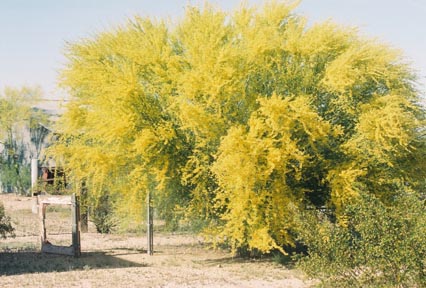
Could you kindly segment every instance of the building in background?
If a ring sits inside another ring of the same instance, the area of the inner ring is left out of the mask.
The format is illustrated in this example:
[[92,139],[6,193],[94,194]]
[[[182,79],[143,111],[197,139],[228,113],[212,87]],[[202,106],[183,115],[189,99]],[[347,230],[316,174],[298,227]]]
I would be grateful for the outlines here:
[[39,159],[39,171],[38,175],[42,175],[41,167],[51,168],[55,164],[45,156],[45,150],[54,140],[54,135],[52,126],[59,116],[61,111],[56,108],[49,108],[33,107],[31,110],[31,116],[15,126],[9,136],[4,141],[0,140],[0,193],[7,193],[30,194],[31,184],[31,159]]

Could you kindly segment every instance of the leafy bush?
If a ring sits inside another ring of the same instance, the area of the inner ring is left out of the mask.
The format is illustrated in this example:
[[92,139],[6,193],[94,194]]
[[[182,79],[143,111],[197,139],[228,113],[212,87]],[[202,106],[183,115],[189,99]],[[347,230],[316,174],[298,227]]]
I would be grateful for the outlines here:
[[7,235],[14,237],[14,229],[11,224],[10,219],[11,218],[5,215],[4,207],[2,203],[0,203],[0,238],[6,239]]
[[24,195],[28,191],[31,186],[30,179],[31,179],[30,172],[30,166],[25,164],[12,162],[7,159],[2,159],[0,162],[0,182],[2,183],[4,191],[9,193],[11,192]]
[[339,223],[334,223],[319,213],[305,213],[299,220],[299,237],[308,247],[308,255],[299,259],[298,265],[311,276],[321,278],[323,287],[426,287],[426,241],[426,214],[424,201],[411,194],[404,194],[395,199],[391,206],[386,206],[374,196],[368,195],[362,195],[357,202],[347,207],[344,211],[345,216],[340,219]]
[[112,201],[107,193],[98,198],[93,210],[92,220],[95,225],[97,232],[107,234],[112,232],[117,225],[117,223],[114,217]]

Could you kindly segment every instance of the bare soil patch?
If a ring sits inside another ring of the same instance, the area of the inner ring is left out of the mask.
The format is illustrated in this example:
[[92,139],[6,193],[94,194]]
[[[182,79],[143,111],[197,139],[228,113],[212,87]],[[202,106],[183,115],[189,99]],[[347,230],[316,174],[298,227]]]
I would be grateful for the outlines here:
[[[208,245],[199,236],[187,234],[157,233],[154,237],[155,253],[152,257],[146,254],[146,236],[133,234],[129,235],[101,234],[96,233],[94,227],[89,226],[89,233],[81,233],[82,256],[78,258],[40,253],[38,238],[39,226],[37,216],[31,212],[32,198],[0,193],[0,200],[5,206],[6,214],[10,216],[16,231],[16,237],[0,241],[0,287],[106,287],[186,287],[293,287],[298,288],[309,287],[314,283],[306,279],[300,271],[276,263],[270,258],[252,260],[233,257],[226,251],[208,249]],[[52,206],[47,214],[48,238],[53,244],[66,245],[71,244],[70,219],[66,208]]]

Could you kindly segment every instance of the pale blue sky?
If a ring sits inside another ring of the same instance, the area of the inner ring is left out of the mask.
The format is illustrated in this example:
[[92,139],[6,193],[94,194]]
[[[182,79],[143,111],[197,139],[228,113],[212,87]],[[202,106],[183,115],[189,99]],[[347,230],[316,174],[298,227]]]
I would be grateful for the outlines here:
[[[65,42],[72,42],[123,23],[130,17],[137,15],[175,19],[182,16],[187,3],[196,3],[201,1],[171,0],[157,0],[153,1],[143,0],[0,0],[0,90],[5,86],[40,85],[44,91],[45,97],[57,98],[60,94],[55,88],[57,73],[65,61],[63,54]],[[407,59],[419,73],[424,91],[426,84],[426,14],[426,0],[304,0],[296,11],[307,17],[310,23],[332,19],[336,22],[345,25],[358,26],[363,34],[379,39],[403,50]],[[211,2],[229,11],[239,6],[240,0],[211,0]],[[263,3],[262,0],[245,1],[251,3]]]

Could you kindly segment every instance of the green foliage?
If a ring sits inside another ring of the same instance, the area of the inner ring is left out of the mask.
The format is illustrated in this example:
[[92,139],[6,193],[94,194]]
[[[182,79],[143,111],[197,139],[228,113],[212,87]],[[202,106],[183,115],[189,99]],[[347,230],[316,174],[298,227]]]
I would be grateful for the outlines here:
[[25,193],[29,189],[31,185],[30,180],[30,168],[28,164],[23,164],[19,162],[14,159],[9,159],[9,162],[7,159],[0,162],[0,181],[2,184],[5,192],[10,192]]
[[112,232],[117,225],[116,219],[114,218],[113,207],[113,203],[108,194],[104,194],[98,199],[97,199],[96,203],[93,208],[92,215],[92,220],[95,225],[97,232],[107,234]]
[[[0,181],[3,189],[9,192],[26,193],[30,187],[30,174],[29,151],[30,145],[28,142],[34,135],[28,135],[26,140],[25,131],[29,129],[32,132],[36,126],[47,121],[46,116],[41,111],[33,109],[32,105],[37,103],[40,93],[39,89],[24,87],[20,89],[5,88],[3,93],[0,93]],[[35,149],[40,152],[39,146]]]
[[311,276],[321,278],[323,287],[424,287],[426,283],[426,244],[424,240],[426,236],[426,217],[425,202],[412,193],[405,193],[397,197],[390,206],[386,206],[377,198],[368,194],[362,194],[356,202],[344,208],[344,224],[333,223],[322,213],[305,213],[299,217],[299,236],[301,241],[308,246],[308,255],[299,261],[299,266]]
[[72,98],[57,127],[61,139],[50,151],[65,168],[71,180],[78,184],[85,178],[91,199],[101,199],[106,191],[114,200],[114,213],[128,217],[137,222],[143,221],[147,190],[152,192],[157,215],[166,220],[172,230],[183,220],[195,223],[205,223],[205,231],[218,245],[227,244],[235,251],[285,252],[283,247],[294,245],[294,220],[304,207],[325,207],[332,210],[336,219],[343,222],[345,209],[363,193],[371,193],[388,205],[408,187],[414,192],[422,189],[425,166],[424,123],[424,108],[418,105],[420,95],[414,88],[414,76],[397,51],[372,40],[359,36],[356,29],[340,27],[330,22],[308,26],[305,19],[292,13],[297,2],[269,1],[260,9],[244,6],[229,14],[214,9],[207,4],[202,8],[188,7],[184,18],[175,25],[137,17],[118,28],[70,45],[67,52],[69,62],[62,74],[62,85],[69,90]]
[[1,238],[5,239],[7,236],[11,236],[14,237],[14,229],[11,224],[11,220],[10,217],[6,216],[5,213],[4,207],[2,203],[0,203],[0,238]]
[[33,88],[24,87],[20,89],[8,88],[3,89],[5,90],[0,95],[0,138],[3,139],[10,137],[13,130],[17,125],[21,125],[30,118],[31,114],[31,105],[35,103],[39,97],[40,93],[39,89]]

